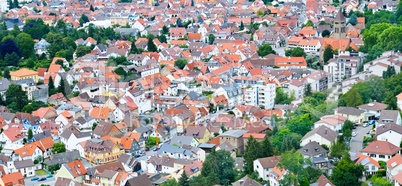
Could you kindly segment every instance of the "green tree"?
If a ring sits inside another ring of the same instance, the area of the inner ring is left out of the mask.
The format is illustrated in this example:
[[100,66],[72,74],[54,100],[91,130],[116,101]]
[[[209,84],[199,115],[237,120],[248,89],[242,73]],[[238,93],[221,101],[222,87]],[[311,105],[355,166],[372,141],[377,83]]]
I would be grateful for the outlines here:
[[153,37],[150,36],[148,37],[147,50],[151,52],[155,52],[157,51],[157,47],[153,41]]
[[127,74],[125,70],[121,67],[117,67],[119,68],[116,68],[114,72],[117,74],[122,76],[126,76]]
[[239,28],[239,30],[244,30],[244,24],[242,20]]
[[33,55],[34,53],[34,46],[35,42],[34,41],[29,34],[23,33],[21,33],[17,35],[16,39],[16,43],[18,44],[20,51],[21,55],[26,59]]
[[83,24],[89,22],[89,18],[84,14],[82,14],[79,21],[81,26],[83,26]]
[[82,45],[79,45],[76,50],[76,55],[77,57],[81,57],[89,53],[91,53],[91,49],[92,51],[91,47]]
[[289,99],[288,94],[285,93],[282,88],[278,87],[276,88],[276,92],[275,103],[278,104],[288,104],[290,103]]
[[330,157],[334,158],[338,158],[338,159],[342,157],[342,156],[346,151],[346,147],[345,143],[339,140],[334,140],[336,141],[333,141],[330,147]]
[[58,89],[58,92],[61,92],[65,97],[66,95],[66,87],[64,78],[61,78],[59,85],[57,89]]
[[346,120],[343,125],[342,128],[342,136],[344,140],[348,140],[349,141],[352,136],[353,124],[350,120]]
[[337,163],[335,168],[333,169],[333,173],[331,177],[331,182],[337,186],[342,186],[359,185],[359,183],[358,179],[363,175],[364,167],[363,165],[359,164],[356,165],[350,158],[349,154],[345,153],[341,161]]
[[356,89],[352,89],[345,95],[346,97],[345,99],[347,104],[345,105],[348,107],[355,107],[359,105],[362,105],[363,104],[361,95],[360,95]]
[[14,0],[13,3],[13,8],[19,8],[19,4],[18,0]]
[[309,82],[306,86],[306,89],[304,93],[305,97],[313,95],[312,94],[312,90],[311,85]]
[[281,159],[278,164],[277,166],[290,172],[289,173],[285,175],[283,180],[280,181],[280,184],[285,185],[297,185],[298,183],[305,182],[303,181],[308,178],[306,172],[303,167],[312,165],[310,159],[304,158],[303,159],[303,155],[297,152],[293,151],[289,151],[283,154],[282,153]]
[[56,142],[58,143],[54,143],[53,146],[52,153],[54,154],[66,152],[65,144],[60,142]]
[[92,6],[94,5],[90,5],[90,9],[93,13],[95,11],[94,7]]
[[178,184],[176,180],[177,179],[172,178],[174,179],[169,179],[160,185],[161,186],[178,186]]
[[10,84],[6,92],[5,93],[6,97],[6,101],[7,105],[14,103],[15,107],[14,109],[18,111],[22,110],[23,107],[28,104],[28,99],[27,92],[22,90],[22,89],[21,85],[14,84]]
[[130,50],[130,53],[133,54],[138,54],[138,50],[135,44],[135,40],[133,41],[132,42]]
[[215,40],[215,36],[213,34],[209,34],[208,38],[209,44],[211,44],[212,45]]
[[251,135],[248,140],[247,143],[245,150],[244,158],[245,160],[245,169],[246,173],[252,173],[253,171],[253,161],[257,159],[258,158],[262,157],[261,154],[261,148],[259,142]]
[[234,166],[234,159],[230,156],[231,152],[222,149],[217,151],[215,149],[211,149],[213,150],[208,155],[203,163],[203,167],[201,170],[201,176],[209,180],[208,185],[212,185],[217,184],[225,185],[235,180],[234,179],[235,175],[233,170]]
[[328,37],[330,35],[330,31],[329,30],[325,30],[321,33],[322,37]]
[[305,114],[300,116],[294,117],[287,122],[287,126],[290,130],[291,132],[296,133],[297,133],[303,136],[308,132],[311,130],[312,121],[310,119],[309,114]]
[[33,138],[33,132],[31,128],[29,128],[28,133],[28,138],[29,140]]
[[190,186],[189,178],[184,170],[180,178],[179,179],[178,185],[181,186]]
[[11,78],[9,69],[7,68],[5,68],[4,71],[4,78],[9,79]]
[[352,16],[350,16],[348,23],[352,24],[353,26],[357,24],[358,22],[357,21],[357,17],[354,13]]
[[259,48],[257,52],[258,55],[262,57],[267,55],[270,54],[276,54],[276,53],[269,44],[265,44],[260,46],[259,47]]
[[303,27],[314,27],[314,22],[313,24],[312,20],[308,20],[306,24],[303,25]]
[[167,26],[165,24],[162,28],[162,34],[169,34],[169,30]]
[[33,106],[31,105],[25,105],[22,109],[21,111],[27,113],[31,114],[34,110]]
[[49,76],[48,88],[48,92],[49,96],[55,94],[55,87],[52,76]]
[[177,59],[174,63],[174,64],[177,68],[182,69],[187,65],[187,59]]
[[307,56],[303,49],[299,47],[296,47],[296,48],[289,50],[288,49],[285,53],[286,56],[295,57],[305,57]]
[[274,155],[274,150],[269,138],[267,134],[262,142],[261,141],[261,147],[261,156],[264,157],[269,157]]
[[328,45],[327,47],[326,45],[323,56],[324,64],[327,64],[328,61],[333,58],[333,50],[331,45]]
[[11,54],[7,53],[4,58],[5,64],[9,66],[17,66],[18,68],[19,64],[19,61],[20,57],[16,54],[18,53],[12,52]]
[[397,103],[397,99],[391,91],[387,91],[386,93],[386,97],[384,103],[386,103],[388,105],[387,108],[389,110],[398,110]]
[[67,28],[66,27],[66,23],[62,20],[64,19],[59,19],[56,24],[56,28],[59,29]]

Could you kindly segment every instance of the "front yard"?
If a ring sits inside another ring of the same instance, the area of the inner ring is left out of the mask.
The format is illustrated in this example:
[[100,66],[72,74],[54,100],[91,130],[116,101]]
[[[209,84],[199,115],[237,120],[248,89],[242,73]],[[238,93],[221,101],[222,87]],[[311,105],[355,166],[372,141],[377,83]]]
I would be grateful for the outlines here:
[[37,175],[41,176],[49,174],[44,170],[43,169],[41,170],[37,170],[35,171]]

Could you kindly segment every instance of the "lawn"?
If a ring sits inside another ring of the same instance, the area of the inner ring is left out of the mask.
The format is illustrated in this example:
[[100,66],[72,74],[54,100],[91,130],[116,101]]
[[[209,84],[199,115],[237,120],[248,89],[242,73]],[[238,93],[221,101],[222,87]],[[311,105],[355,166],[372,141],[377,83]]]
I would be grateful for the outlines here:
[[35,171],[37,175],[47,175],[48,174],[45,170],[41,169],[43,170],[37,170]]

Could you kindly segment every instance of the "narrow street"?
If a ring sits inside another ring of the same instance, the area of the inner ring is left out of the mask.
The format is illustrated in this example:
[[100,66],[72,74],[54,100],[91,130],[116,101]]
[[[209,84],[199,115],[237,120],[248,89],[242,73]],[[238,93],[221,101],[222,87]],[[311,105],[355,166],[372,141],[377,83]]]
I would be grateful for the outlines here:
[[362,150],[363,142],[363,137],[367,135],[367,132],[371,130],[372,129],[372,125],[370,125],[366,127],[360,126],[356,129],[352,130],[358,134],[354,137],[352,137],[350,144],[350,151],[352,152],[359,153],[360,150]]

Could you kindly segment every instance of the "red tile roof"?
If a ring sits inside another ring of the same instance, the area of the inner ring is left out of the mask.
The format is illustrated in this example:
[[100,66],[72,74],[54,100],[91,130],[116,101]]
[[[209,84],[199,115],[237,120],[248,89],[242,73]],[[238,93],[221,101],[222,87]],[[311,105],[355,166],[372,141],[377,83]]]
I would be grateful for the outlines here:
[[367,147],[360,151],[363,153],[364,152],[370,154],[378,154],[393,155],[397,153],[401,148],[390,143],[391,142],[385,141],[374,141],[370,143],[368,143]]
[[67,165],[70,169],[70,171],[74,177],[75,178],[82,175],[86,174],[86,170],[82,162],[80,161],[82,160],[78,160],[68,163],[67,164]]

